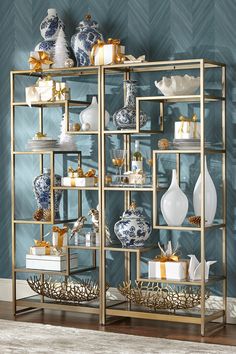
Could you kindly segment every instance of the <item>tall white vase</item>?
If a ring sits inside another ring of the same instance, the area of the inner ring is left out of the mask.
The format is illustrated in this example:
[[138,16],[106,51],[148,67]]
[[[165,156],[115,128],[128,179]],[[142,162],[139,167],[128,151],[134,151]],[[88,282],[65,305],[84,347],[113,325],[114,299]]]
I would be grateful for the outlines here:
[[[98,130],[98,105],[96,96],[93,96],[91,104],[85,109],[80,113],[80,119],[83,129],[83,125],[85,124],[90,128],[87,130],[96,131]],[[109,114],[106,110],[105,113],[105,125],[106,127],[109,122]]]
[[[208,225],[212,224],[215,216],[217,205],[217,196],[216,189],[208,170],[207,166],[206,157],[205,158],[205,224]],[[194,212],[196,216],[200,216],[201,214],[201,172],[196,183],[193,194],[193,200]]]
[[181,226],[187,214],[188,210],[188,200],[186,196],[182,191],[179,186],[177,182],[176,174],[176,170],[174,168],[172,171],[172,179],[170,187],[162,197],[161,200],[161,211],[166,222],[169,226]]

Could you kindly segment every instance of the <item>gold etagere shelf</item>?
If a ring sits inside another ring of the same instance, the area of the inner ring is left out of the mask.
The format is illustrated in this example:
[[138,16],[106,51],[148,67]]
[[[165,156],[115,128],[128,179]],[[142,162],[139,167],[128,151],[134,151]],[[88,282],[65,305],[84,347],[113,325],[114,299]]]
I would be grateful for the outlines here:
[[[15,156],[19,154],[26,154],[31,152],[16,152],[14,144],[14,129],[15,109],[19,106],[26,106],[26,102],[14,102],[14,80],[17,75],[31,76],[31,71],[11,71],[11,102],[12,166],[12,247],[13,260],[12,267],[14,313],[23,312],[16,307],[26,307],[26,310],[34,308],[47,308],[89,313],[99,315],[99,322],[105,326],[110,316],[127,317],[165,321],[188,323],[200,325],[202,335],[210,334],[226,324],[226,299],[227,295],[226,266],[226,142],[225,136],[226,126],[226,69],[225,64],[203,59],[192,59],[188,60],[163,61],[100,66],[82,67],[58,70],[59,69],[51,69],[32,75],[36,77],[49,74],[53,77],[76,77],[90,75],[97,75],[99,119],[98,131],[94,132],[69,132],[69,106],[86,106],[90,102],[82,101],[62,101],[54,104],[36,103],[32,105],[39,108],[39,130],[42,130],[43,108],[56,105],[64,106],[68,132],[72,134],[96,134],[98,141],[98,186],[91,188],[78,188],[78,190],[97,190],[100,213],[99,218],[100,246],[69,246],[68,249],[88,249],[99,253],[99,276],[100,298],[96,305],[90,304],[84,305],[62,304],[56,303],[41,297],[35,297],[16,300],[16,274],[27,270],[15,267],[15,223],[39,223],[41,239],[43,239],[43,223],[26,220],[15,220],[14,180]],[[138,249],[127,249],[114,245],[106,246],[105,226],[106,192],[124,192],[124,207],[128,208],[131,201],[132,192],[151,192],[152,198],[153,230],[190,231],[200,233],[201,269],[201,281],[171,281],[156,279],[149,279],[141,274],[141,258],[144,253],[149,251],[155,247],[149,246]],[[200,227],[188,226],[172,227],[165,225],[160,225],[156,219],[158,212],[157,194],[164,188],[158,188],[157,179],[157,159],[160,154],[174,154],[176,158],[177,177],[179,176],[180,168],[180,155],[185,154],[198,154],[200,158],[201,184],[201,220],[205,220],[205,156],[219,154],[222,158],[222,220],[209,226],[205,226],[203,222]],[[126,169],[130,167],[131,151],[131,137],[139,135],[151,135],[164,132],[164,110],[167,103],[191,103],[198,102],[200,109],[201,137],[200,148],[193,150],[153,150],[153,183],[147,187],[111,186],[105,185],[106,165],[106,139],[113,135],[122,136],[124,144],[124,149],[128,151],[126,162]],[[173,96],[149,96],[136,98],[136,129],[124,130],[108,130],[105,126],[105,116],[106,78],[112,75],[122,75],[124,80],[132,79],[132,74],[145,73],[161,73],[165,76],[169,72],[193,70],[200,75],[200,93],[195,95]],[[163,310],[151,311],[141,306],[134,305],[129,301],[110,301],[106,294],[106,256],[108,251],[124,253],[124,281],[131,281],[131,255],[136,256],[136,269],[135,280],[143,282],[196,286],[200,288],[201,302],[197,311],[193,313],[189,311],[172,312]],[[211,229],[220,229],[222,233],[222,274],[205,280],[205,233]],[[222,145],[221,149],[205,148],[205,106],[210,102],[220,102],[221,107]],[[140,128],[139,119],[140,105],[144,102],[158,102],[160,113],[160,130],[144,130]],[[205,298],[207,285],[222,282],[222,291],[223,305],[221,310],[206,310]],[[216,69],[221,70],[221,95],[210,95],[205,93],[205,71]],[[43,161],[41,157],[41,172],[43,165]],[[52,194],[57,187],[52,187]],[[70,274],[67,267],[66,276]],[[63,190],[71,188],[59,187]],[[216,319],[219,323],[212,324]]]

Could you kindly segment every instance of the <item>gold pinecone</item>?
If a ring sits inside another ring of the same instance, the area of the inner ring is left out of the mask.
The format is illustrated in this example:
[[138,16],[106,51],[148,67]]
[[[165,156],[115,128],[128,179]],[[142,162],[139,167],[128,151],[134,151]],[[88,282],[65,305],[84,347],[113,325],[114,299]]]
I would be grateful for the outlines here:
[[51,209],[44,209],[43,212],[43,217],[44,221],[51,221]]
[[33,217],[33,219],[37,221],[38,221],[42,220],[43,216],[43,209],[38,209],[34,212]]
[[202,226],[201,225],[201,216],[190,216],[188,219],[190,223],[197,226],[198,227]]

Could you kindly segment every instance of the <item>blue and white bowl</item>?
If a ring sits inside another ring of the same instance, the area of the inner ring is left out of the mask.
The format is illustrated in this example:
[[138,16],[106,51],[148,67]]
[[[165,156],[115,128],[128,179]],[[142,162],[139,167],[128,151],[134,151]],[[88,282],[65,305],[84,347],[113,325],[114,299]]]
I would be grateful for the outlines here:
[[42,37],[46,40],[55,40],[57,37],[58,33],[61,28],[64,30],[64,25],[63,21],[59,18],[57,13],[55,9],[48,9],[48,13],[46,17],[43,20],[40,25],[40,30]]
[[135,202],[132,202],[131,207],[124,212],[121,218],[114,226],[114,232],[124,248],[132,248],[143,247],[145,242],[150,236],[152,230],[150,222],[146,220],[142,212],[142,208],[136,208]]

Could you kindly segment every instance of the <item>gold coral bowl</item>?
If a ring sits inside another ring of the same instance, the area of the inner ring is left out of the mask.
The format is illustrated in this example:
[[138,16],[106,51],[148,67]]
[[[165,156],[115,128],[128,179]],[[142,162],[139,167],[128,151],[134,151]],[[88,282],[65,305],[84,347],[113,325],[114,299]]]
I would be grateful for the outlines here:
[[[201,300],[201,290],[194,288],[191,286],[173,286],[167,285],[163,287],[158,283],[142,282],[136,281],[133,288],[131,282],[124,282],[118,286],[118,289],[122,295],[135,304],[144,306],[155,311],[159,309],[169,309],[173,310],[182,309],[187,309],[192,308],[200,304]],[[206,292],[205,299],[209,299],[209,292]]]
[[[38,277],[34,276],[35,277],[30,277],[27,281],[32,290],[39,294],[55,300],[61,302],[68,302],[79,303],[85,301],[90,301],[95,299],[99,297],[100,291],[98,284],[93,282],[89,280],[65,281],[51,280],[51,278],[43,281]],[[110,287],[106,284],[106,291]]]

